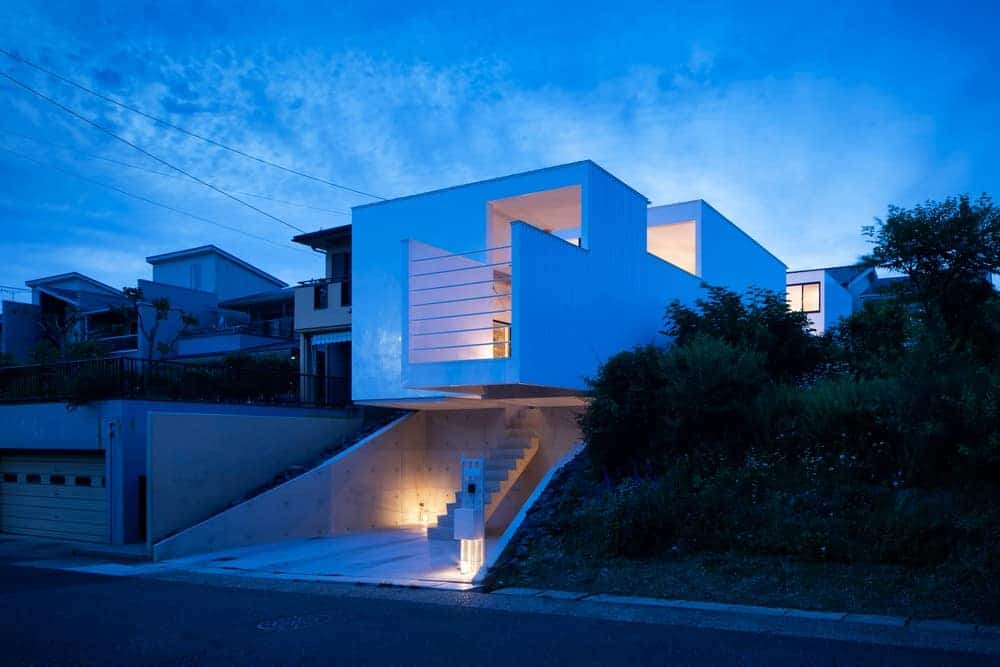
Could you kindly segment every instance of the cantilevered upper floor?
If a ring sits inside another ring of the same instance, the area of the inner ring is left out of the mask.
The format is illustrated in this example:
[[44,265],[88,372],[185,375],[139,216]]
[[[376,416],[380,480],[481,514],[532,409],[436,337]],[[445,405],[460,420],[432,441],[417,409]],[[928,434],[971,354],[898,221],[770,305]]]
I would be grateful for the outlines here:
[[786,266],[702,201],[649,209],[647,198],[591,161],[584,161],[357,207],[353,211],[353,394],[355,401],[431,406],[453,399],[526,401],[535,404],[579,401],[587,378],[604,359],[620,350],[657,339],[666,305],[675,299],[691,303],[700,293],[703,280],[741,290],[753,285],[781,291]]

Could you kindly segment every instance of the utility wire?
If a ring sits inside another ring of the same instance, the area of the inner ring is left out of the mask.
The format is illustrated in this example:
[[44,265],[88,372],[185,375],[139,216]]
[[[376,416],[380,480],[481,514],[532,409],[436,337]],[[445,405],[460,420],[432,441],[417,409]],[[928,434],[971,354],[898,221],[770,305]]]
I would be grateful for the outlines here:
[[123,195],[205,223],[265,242],[283,249],[313,255],[309,251],[286,245],[265,237],[200,216],[122,189],[116,186],[101,182],[63,168],[43,162],[33,157],[0,145],[0,150],[19,157],[44,168],[48,168],[73,177],[88,183],[116,192]]
[[173,123],[103,94],[26,59],[5,49],[0,48],[0,53],[14,60],[48,75],[111,104],[115,105],[184,134],[243,157],[274,168],[336,188],[363,196],[378,200],[386,200],[383,197],[350,187],[279,164],[265,158],[259,157],[179,126]]
[[[56,143],[23,134],[6,129],[0,128],[0,133],[5,134],[81,155],[85,157],[104,161],[121,166],[165,177],[177,179],[185,178],[179,174],[161,171],[147,167],[84,151],[71,146]],[[349,216],[349,212],[341,210],[331,209],[276,198],[261,194],[232,190],[233,193],[267,200],[286,205],[314,210],[333,214]]]
[[0,76],[7,79],[25,90],[59,108],[73,116],[167,167],[184,175],[198,183],[260,214],[301,233],[305,233],[305,230],[253,205],[218,187],[211,184],[183,169],[172,164],[119,135],[102,125],[86,117],[65,105],[11,76],[1,71]]

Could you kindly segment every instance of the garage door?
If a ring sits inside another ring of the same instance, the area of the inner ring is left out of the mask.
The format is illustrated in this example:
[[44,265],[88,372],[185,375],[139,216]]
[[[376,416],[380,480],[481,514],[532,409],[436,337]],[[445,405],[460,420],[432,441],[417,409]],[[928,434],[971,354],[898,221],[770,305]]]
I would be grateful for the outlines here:
[[90,542],[109,542],[109,529],[104,452],[36,452],[27,453],[0,452],[0,532]]

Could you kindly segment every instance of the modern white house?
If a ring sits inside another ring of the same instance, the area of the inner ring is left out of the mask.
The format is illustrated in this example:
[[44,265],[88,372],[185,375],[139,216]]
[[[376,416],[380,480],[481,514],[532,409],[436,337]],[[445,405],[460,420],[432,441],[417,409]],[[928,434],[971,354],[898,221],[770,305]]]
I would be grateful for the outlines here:
[[413,408],[471,408],[493,399],[535,406],[577,406],[588,378],[603,360],[623,349],[656,340],[666,305],[676,299],[692,303],[705,283],[743,290],[752,285],[779,291],[784,283],[785,265],[702,200],[650,208],[647,198],[592,162],[585,161],[357,207],[353,211],[353,397],[354,401]]
[[[594,163],[583,161],[355,207],[352,227],[313,233],[295,239],[327,252],[351,250],[347,277],[328,268],[326,285],[350,284],[349,319],[320,319],[321,305],[346,307],[343,287],[334,295],[307,282],[296,295],[296,327],[311,339],[303,344],[303,357],[314,357],[328,334],[349,335],[353,402],[410,411],[378,433],[293,480],[153,546],[156,559],[284,540],[325,537],[331,542],[310,541],[304,548],[366,554],[355,560],[370,578],[393,575],[433,581],[458,577],[457,564],[468,565],[460,574],[468,581],[498,553],[556,466],[579,451],[580,434],[576,418],[584,403],[588,377],[610,356],[636,345],[660,341],[666,305],[676,300],[691,304],[709,283],[742,291],[754,286],[779,291],[784,286],[786,265],[701,199],[651,208],[646,197]],[[299,317],[304,306],[316,320]],[[360,540],[337,548],[335,540]]]

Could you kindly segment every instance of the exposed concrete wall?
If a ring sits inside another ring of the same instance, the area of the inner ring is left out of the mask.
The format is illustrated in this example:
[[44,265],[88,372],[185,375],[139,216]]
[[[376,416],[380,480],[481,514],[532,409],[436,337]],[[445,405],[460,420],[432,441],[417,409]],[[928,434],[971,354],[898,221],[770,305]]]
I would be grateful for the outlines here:
[[[476,456],[503,439],[506,415],[502,409],[418,412],[406,416],[300,476],[156,544],[152,550],[156,560],[281,540],[404,526],[417,523],[421,501],[431,516],[444,513],[459,487],[461,455]],[[543,409],[544,424],[538,453],[503,501],[507,523],[550,466],[558,462],[579,438],[573,413],[567,409]]]
[[502,534],[540,482],[552,467],[562,460],[577,444],[582,438],[576,419],[578,411],[572,408],[549,408],[540,410],[543,424],[538,452],[509,490],[498,507],[494,510],[487,523],[487,535],[492,536]]
[[351,487],[352,478],[356,475],[362,478],[377,471],[373,468],[361,469],[358,464],[371,465],[374,461],[369,453],[401,439],[418,440],[424,436],[424,422],[422,414],[410,414],[396,420],[306,473],[214,516],[192,527],[153,545],[151,550],[155,561],[193,554],[288,539],[332,534],[341,522],[357,522],[361,516],[349,503],[345,505],[341,490]]
[[148,419],[147,479],[147,507],[149,539],[154,542],[216,514],[232,502],[271,481],[275,475],[291,466],[309,463],[324,450],[359,430],[362,420],[360,416],[338,418],[176,413],[151,412]]

